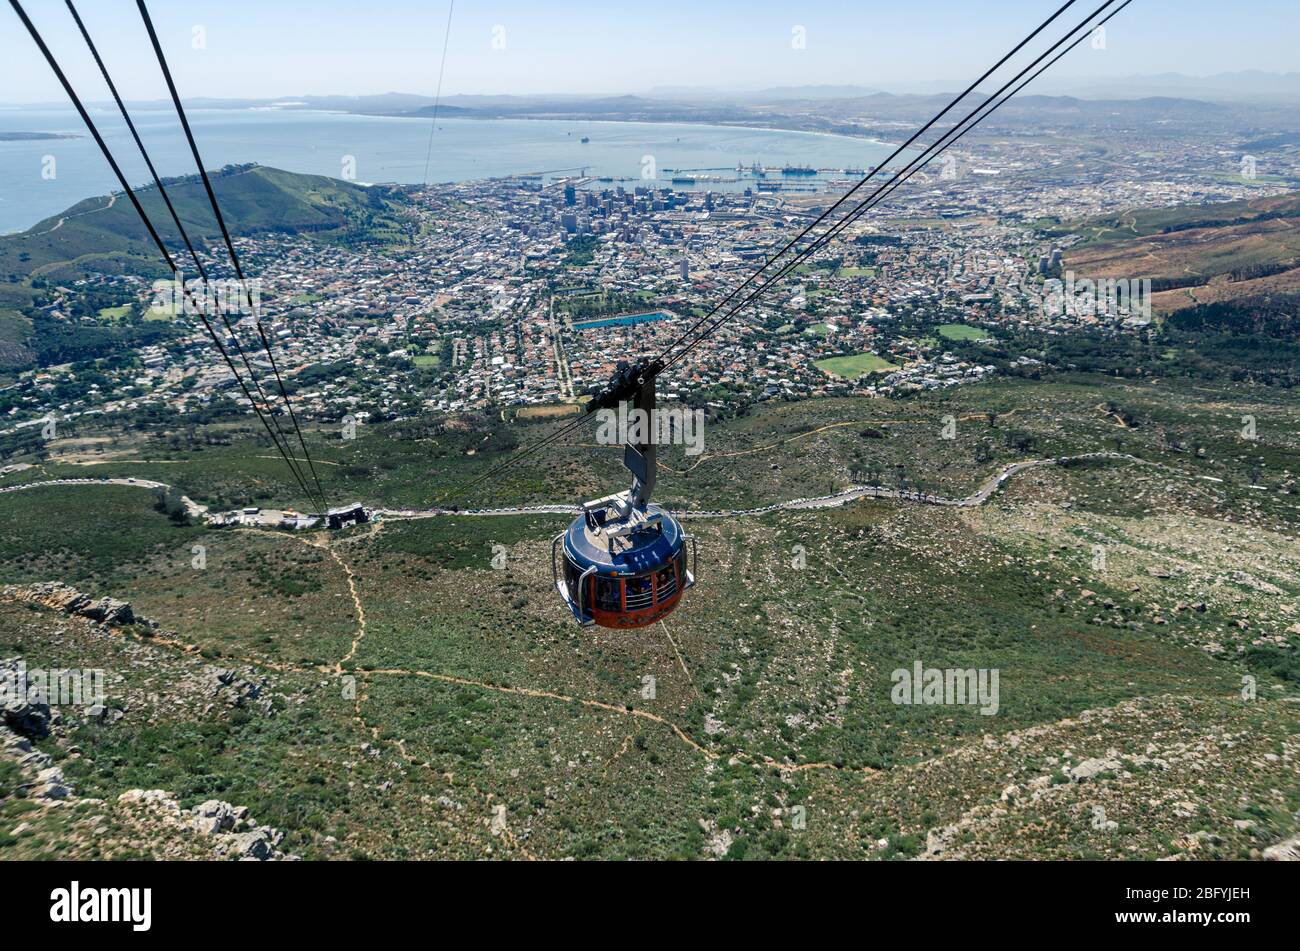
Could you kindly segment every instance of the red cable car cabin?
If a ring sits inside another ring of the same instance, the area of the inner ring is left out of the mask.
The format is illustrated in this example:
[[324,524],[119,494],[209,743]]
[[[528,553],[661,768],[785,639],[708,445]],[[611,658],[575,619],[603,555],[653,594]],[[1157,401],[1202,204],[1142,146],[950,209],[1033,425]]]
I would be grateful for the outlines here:
[[[594,624],[610,628],[636,628],[648,626],[668,615],[677,605],[684,591],[694,584],[694,575],[687,567],[686,543],[689,539],[675,519],[658,505],[648,505],[644,511],[633,511],[631,518],[618,512],[621,495],[584,506],[584,513],[554,540],[552,554],[556,588],[578,622],[585,626]],[[563,543],[563,578],[560,577],[559,547]]]
[[[630,490],[582,504],[582,514],[552,542],[553,576],[558,593],[575,618],[583,627],[594,624],[610,628],[642,628],[668,616],[695,581],[694,574],[686,568],[686,536],[679,522],[661,507],[649,502],[656,480],[657,459],[654,439],[646,432],[634,443],[629,432],[623,463],[634,476]],[[612,410],[626,401],[651,418],[655,411],[655,377],[664,368],[661,360],[648,360],[635,364],[621,363],[609,385],[590,399],[586,411]],[[558,552],[562,541],[564,553],[562,575]]]

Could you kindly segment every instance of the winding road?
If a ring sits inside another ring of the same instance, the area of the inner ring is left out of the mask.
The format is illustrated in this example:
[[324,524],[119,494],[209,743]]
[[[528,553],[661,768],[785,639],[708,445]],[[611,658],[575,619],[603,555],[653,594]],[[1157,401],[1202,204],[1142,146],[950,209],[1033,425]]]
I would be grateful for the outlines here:
[[[859,485],[829,495],[788,500],[757,508],[708,511],[679,510],[674,513],[680,520],[753,517],[783,510],[807,510],[839,507],[863,498],[881,498],[957,508],[967,508],[981,506],[1012,477],[1033,468],[1087,461],[1120,461],[1149,465],[1146,461],[1125,453],[1096,452],[1076,455],[1012,463],[989,478],[972,494],[957,499],[881,486]],[[559,514],[569,515],[579,511],[573,504],[546,504],[489,509],[400,509],[376,508],[371,510],[374,515],[387,520],[410,520],[440,517],[491,517]],[[0,487],[0,494],[52,486],[96,486],[111,485],[135,487],[153,490],[171,488],[168,484],[151,480],[132,478],[101,478],[97,479],[63,479],[24,483]]]
[[[881,486],[859,485],[825,496],[798,498],[751,509],[718,510],[714,511],[674,510],[674,515],[681,520],[747,517],[759,516],[782,510],[803,510],[839,507],[862,498],[883,498],[950,507],[964,508],[982,505],[1012,477],[1032,468],[1077,462],[1110,460],[1146,464],[1145,460],[1128,454],[1111,452],[1097,452],[1022,462],[1010,464],[988,479],[973,494],[957,499]],[[445,509],[374,509],[375,514],[390,520],[416,519],[446,516],[486,517],[576,513],[578,506],[553,504],[489,509],[467,509],[456,511]]]

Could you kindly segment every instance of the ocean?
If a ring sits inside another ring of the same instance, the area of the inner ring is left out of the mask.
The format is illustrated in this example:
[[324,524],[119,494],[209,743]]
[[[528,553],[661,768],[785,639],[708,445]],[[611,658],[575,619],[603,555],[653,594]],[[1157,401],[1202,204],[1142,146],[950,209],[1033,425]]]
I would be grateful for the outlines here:
[[[431,120],[375,117],[316,111],[260,109],[192,109],[187,111],[207,167],[249,162],[365,183],[382,182],[418,183],[427,180],[433,182],[460,181],[538,172],[576,174],[585,166],[589,175],[668,187],[675,178],[697,178],[694,187],[681,182],[673,187],[724,190],[757,185],[753,178],[736,184],[706,179],[735,177],[737,164],[856,170],[883,160],[890,147],[870,140],[825,134],[687,124],[553,120],[440,118],[429,149]],[[117,189],[117,181],[72,108],[0,107],[0,132],[74,133],[78,138],[0,142],[0,234],[23,230],[79,201]],[[195,172],[178,120],[168,108],[133,108],[132,115],[159,172],[166,177]],[[132,184],[147,182],[148,173],[115,107],[92,108],[91,114]]]

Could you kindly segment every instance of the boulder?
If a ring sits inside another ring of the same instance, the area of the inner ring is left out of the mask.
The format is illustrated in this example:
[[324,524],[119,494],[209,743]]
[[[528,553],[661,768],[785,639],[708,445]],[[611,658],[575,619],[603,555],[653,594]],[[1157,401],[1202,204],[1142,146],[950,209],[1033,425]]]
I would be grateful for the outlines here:
[[193,827],[199,831],[210,835],[229,830],[234,827],[237,821],[237,812],[235,807],[228,803],[217,800],[208,800],[191,810],[195,817],[192,823]]
[[108,625],[127,625],[139,623],[154,626],[148,619],[136,617],[130,603],[105,596],[97,600],[61,582],[43,582],[27,586],[6,586],[3,591],[5,597],[36,604],[65,614],[82,617]]
[[1088,781],[1105,772],[1118,769],[1120,765],[1118,761],[1100,758],[1085,760],[1070,770],[1069,775],[1073,782],[1080,783]]
[[135,623],[135,617],[131,605],[127,602],[111,598],[104,597],[81,608],[77,613],[92,620],[111,625],[128,625]]
[[34,799],[53,800],[63,800],[69,798],[72,793],[72,788],[65,781],[61,770],[57,767],[49,767],[37,773],[37,784],[29,791],[29,796]]
[[18,734],[35,739],[42,739],[49,735],[51,720],[51,711],[48,703],[12,700],[4,704],[2,715],[4,725]]
[[1300,835],[1290,839],[1279,842],[1265,849],[1262,854],[1264,859],[1270,861],[1300,861]]
[[274,850],[264,831],[259,828],[248,832],[233,834],[225,845],[225,851],[241,859],[251,859],[261,861],[271,858]]

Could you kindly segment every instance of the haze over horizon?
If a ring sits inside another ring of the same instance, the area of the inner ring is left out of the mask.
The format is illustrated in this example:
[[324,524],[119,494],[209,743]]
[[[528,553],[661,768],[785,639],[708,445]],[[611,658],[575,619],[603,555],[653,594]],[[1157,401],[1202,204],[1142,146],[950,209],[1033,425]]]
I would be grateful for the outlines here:
[[[654,90],[710,89],[731,93],[781,87],[846,86],[925,91],[968,81],[988,66],[988,50],[1005,48],[1056,7],[1052,0],[1009,0],[977,15],[955,0],[930,0],[903,10],[883,5],[846,11],[827,1],[796,5],[757,0],[736,11],[708,10],[669,0],[637,20],[623,10],[561,2],[544,8],[508,0],[483,10],[463,4],[453,12],[442,95],[646,94]],[[357,17],[355,8],[336,0],[259,5],[243,0],[200,0],[184,4],[155,2],[150,10],[185,98],[281,98],[298,96],[433,95],[436,86],[449,6],[400,0]],[[1249,16],[1228,15],[1211,0],[1139,0],[1111,21],[1104,51],[1082,46],[1071,59],[1069,73],[1036,89],[1043,92],[1185,72],[1191,63],[1205,77],[1238,72],[1292,74],[1298,66],[1291,39],[1300,32],[1300,7],[1286,0],[1252,3]],[[165,92],[134,5],[122,2],[111,6],[84,4],[80,11],[126,98],[138,101],[161,99]],[[17,21],[0,36],[5,104],[64,103],[62,91]],[[29,2],[26,8],[81,94],[92,102],[108,97],[101,80],[63,4]],[[1060,22],[1077,21],[1088,6],[1065,13]],[[877,36],[894,37],[887,45],[871,42]]]

